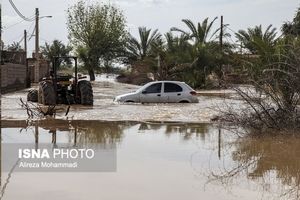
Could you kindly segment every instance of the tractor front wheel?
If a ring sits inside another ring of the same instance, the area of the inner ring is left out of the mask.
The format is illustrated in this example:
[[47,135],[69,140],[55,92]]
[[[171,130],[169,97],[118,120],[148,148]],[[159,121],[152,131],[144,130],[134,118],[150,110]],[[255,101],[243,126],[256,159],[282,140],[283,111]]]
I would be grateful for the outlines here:
[[27,95],[27,101],[36,102],[38,102],[38,90],[34,89],[33,89],[29,90],[29,91]]
[[56,93],[54,89],[54,87],[52,83],[47,81],[43,81],[39,83],[38,98],[38,102],[45,105],[56,105]]

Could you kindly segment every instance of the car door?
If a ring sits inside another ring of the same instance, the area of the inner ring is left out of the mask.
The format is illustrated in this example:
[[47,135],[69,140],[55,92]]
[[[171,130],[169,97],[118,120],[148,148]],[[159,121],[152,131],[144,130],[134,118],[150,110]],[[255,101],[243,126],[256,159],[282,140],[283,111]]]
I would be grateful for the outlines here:
[[175,103],[179,102],[182,98],[183,92],[183,88],[179,85],[175,83],[167,82],[165,82],[164,85],[164,90],[162,95],[164,100],[164,102],[169,103]]
[[140,99],[142,103],[158,103],[162,102],[161,95],[162,83],[154,83],[143,90],[140,95]]

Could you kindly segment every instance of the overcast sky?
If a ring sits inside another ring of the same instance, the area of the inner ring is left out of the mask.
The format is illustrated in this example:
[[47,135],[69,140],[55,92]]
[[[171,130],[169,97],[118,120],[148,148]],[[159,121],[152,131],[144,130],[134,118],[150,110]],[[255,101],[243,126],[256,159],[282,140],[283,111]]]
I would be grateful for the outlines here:
[[[154,29],[158,28],[161,33],[165,33],[173,26],[185,28],[180,19],[191,19],[195,22],[201,21],[207,17],[211,19],[217,16],[224,15],[224,23],[229,24],[231,29],[236,31],[261,24],[265,27],[270,24],[280,29],[281,24],[286,21],[291,20],[300,4],[299,0],[110,0],[116,5],[123,10],[127,21],[129,31],[134,35],[137,35],[137,27],[144,26]],[[35,8],[40,8],[40,16],[50,15],[54,18],[45,18],[40,20],[40,44],[42,45],[46,42],[50,42],[56,39],[62,40],[63,42],[68,43],[66,23],[66,10],[78,0],[13,0],[13,1],[22,14],[27,17],[34,17]],[[3,39],[6,45],[14,41],[18,41],[22,38],[24,28],[28,31],[30,35],[34,28],[34,22],[27,22],[22,20],[13,9],[8,0],[1,0],[2,8],[3,34]],[[29,52],[31,53],[34,48],[34,36],[29,40]],[[88,0],[90,4],[96,0]]]

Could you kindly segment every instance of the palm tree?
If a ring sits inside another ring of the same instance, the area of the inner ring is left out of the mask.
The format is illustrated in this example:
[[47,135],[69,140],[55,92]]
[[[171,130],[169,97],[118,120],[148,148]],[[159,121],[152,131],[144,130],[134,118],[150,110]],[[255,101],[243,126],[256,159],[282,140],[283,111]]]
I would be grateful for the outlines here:
[[24,51],[21,46],[20,43],[16,42],[14,42],[10,45],[8,45],[7,50],[10,51],[16,52],[20,51]]
[[147,29],[146,27],[139,27],[139,37],[138,39],[134,37],[131,35],[129,36],[129,40],[127,46],[127,51],[129,55],[129,58],[136,61],[137,60],[142,60],[150,54],[152,45],[159,42],[160,38],[161,38],[161,34],[159,34],[157,29],[151,32],[151,29]]
[[219,64],[218,58],[220,57],[221,50],[216,42],[212,40],[216,35],[220,29],[213,30],[213,25],[217,18],[216,16],[212,21],[209,22],[209,18],[204,19],[203,21],[196,24],[194,24],[191,20],[187,19],[182,20],[185,24],[188,27],[189,31],[185,31],[181,29],[175,27],[171,28],[171,31],[177,31],[188,37],[189,40],[192,40],[193,50],[191,54],[193,57],[189,67],[185,69],[185,71],[183,79],[187,82],[194,87],[205,87],[206,78],[208,74],[212,73],[213,71],[217,70],[216,68]]
[[183,34],[179,36],[174,36],[172,32],[169,32],[164,35],[164,40],[162,45],[158,46],[154,45],[153,51],[154,55],[158,55],[160,61],[158,66],[157,62],[158,56],[156,59],[156,63],[153,65],[158,67],[154,67],[153,71],[156,76],[159,80],[175,79],[176,80],[180,79],[179,74],[183,73],[181,72],[182,68],[193,61],[193,47],[188,41],[188,37]]
[[186,36],[188,35],[182,34],[179,36],[174,36],[172,32],[169,32],[165,34],[166,46],[167,51],[171,52],[180,51],[182,52],[183,51],[190,48],[191,46],[191,45],[188,41],[189,37]]
[[191,20],[187,19],[184,19],[182,20],[189,29],[190,32],[187,32],[181,29],[175,27],[171,28],[171,31],[176,31],[180,32],[189,37],[189,39],[193,39],[196,45],[201,44],[205,44],[217,33],[219,29],[218,29],[211,34],[213,23],[216,21],[217,17],[215,17],[213,21],[209,22],[209,18],[204,19],[202,23],[198,22],[198,23],[196,26]]
[[295,16],[292,21],[293,22],[288,21],[283,24],[281,28],[281,30],[283,33],[283,34],[287,36],[288,35],[296,36],[300,35],[300,9],[299,7],[295,15]]
[[288,21],[289,22],[286,22],[282,25],[281,30],[282,31],[284,35],[295,35],[295,27],[293,23]]
[[268,47],[269,48],[273,48],[276,43],[276,34],[277,36],[276,28],[272,28],[272,25],[269,25],[265,31],[262,30],[262,26],[260,25],[258,26],[253,27],[255,28],[249,28],[246,30],[239,30],[236,34],[237,39],[244,45],[244,47],[248,49],[252,54],[257,54],[262,53],[262,50],[266,51]]
[[280,42],[276,36],[277,34],[276,28],[274,28],[270,24],[264,32],[261,25],[253,28],[249,28],[246,30],[239,30],[236,34],[237,38],[242,44],[250,53],[256,55],[245,63],[247,67],[248,74],[252,79],[257,80],[260,76],[263,71],[270,63],[273,63],[277,61],[278,47],[282,45],[276,45]]
[[[67,45],[65,45],[61,42],[63,41],[55,40],[51,43],[53,44],[50,44],[46,42],[44,46],[41,47],[41,51],[42,53],[47,59],[52,60],[54,56],[55,57],[64,57],[68,56],[71,51],[72,51],[72,47]],[[64,62],[68,63],[66,64],[70,63],[70,61],[69,59],[65,59]],[[59,63],[60,65],[62,61],[60,59]]]

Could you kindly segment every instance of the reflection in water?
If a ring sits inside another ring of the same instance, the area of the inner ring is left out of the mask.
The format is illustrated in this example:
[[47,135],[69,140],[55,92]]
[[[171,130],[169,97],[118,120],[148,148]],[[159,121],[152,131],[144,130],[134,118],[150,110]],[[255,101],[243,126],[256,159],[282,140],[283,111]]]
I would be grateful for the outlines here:
[[[27,131],[28,127],[34,127],[34,133],[35,143],[37,144],[40,142],[39,137],[40,133],[40,128],[47,131],[52,136],[51,143],[55,145],[58,143],[66,142],[75,144],[89,144],[93,143],[104,144],[113,144],[121,141],[122,133],[128,127],[129,127],[135,123],[129,122],[113,122],[91,121],[77,121],[55,120],[44,120],[42,121],[33,122],[19,121],[18,122],[12,121],[4,121],[2,128],[21,128]],[[57,141],[57,134],[64,133],[66,132],[68,137],[68,141]],[[44,144],[50,141],[42,141]]]
[[245,176],[250,180],[260,183],[262,189],[271,192],[278,193],[279,198],[295,199],[299,199],[300,185],[300,162],[299,158],[300,152],[300,138],[295,136],[268,136],[262,137],[246,137],[237,139],[234,143],[234,149],[231,153],[232,161],[237,163],[232,167],[227,168],[216,173],[213,169],[213,175],[214,173],[212,180],[221,182],[226,185],[235,181],[239,183],[241,176]]
[[[281,188],[280,194],[286,198],[293,198],[297,200],[298,196],[300,181],[300,161],[297,156],[300,155],[300,138],[294,137],[250,137],[238,138],[225,131],[208,124],[178,123],[157,123],[125,122],[82,121],[48,120],[35,122],[29,123],[25,121],[11,122],[13,121],[2,121],[2,129],[13,128],[26,129],[30,126],[34,133],[34,138],[31,142],[36,144],[37,148],[39,143],[52,143],[55,149],[61,143],[68,143],[74,146],[78,145],[89,146],[93,146],[93,144],[102,144],[109,145],[121,143],[130,138],[139,137],[144,135],[148,135],[152,138],[156,138],[153,148],[160,149],[159,153],[162,154],[165,150],[172,155],[177,154],[181,155],[183,149],[179,150],[180,146],[175,146],[168,147],[166,144],[173,141],[168,138],[178,137],[185,143],[179,145],[188,145],[191,150],[195,142],[201,157],[198,162],[203,166],[209,159],[214,160],[208,165],[213,174],[210,180],[224,184],[228,184],[232,181],[240,183],[249,181],[259,185],[264,184],[260,188],[266,189],[266,193]],[[227,163],[226,170],[219,170],[222,165],[224,168],[224,163]],[[7,184],[0,187],[3,194]],[[137,152],[150,149],[133,149]],[[172,162],[172,166],[176,169],[176,162]],[[159,145],[159,140],[167,140],[162,143]],[[163,134],[168,137],[158,137]],[[145,145],[143,142],[138,148]],[[45,135],[51,136],[49,140]],[[189,157],[182,159],[188,161]],[[269,188],[264,187],[270,184]],[[201,167],[199,170],[205,171]],[[178,169],[177,173],[182,172]],[[139,142],[146,140],[137,140]],[[7,180],[11,177],[11,173]]]
[[89,122],[77,121],[79,122],[69,124],[72,126],[71,132],[72,132],[76,133],[73,138],[77,143],[84,144],[96,143],[105,144],[112,144],[120,142],[120,141],[122,137],[122,132],[125,128],[129,126],[130,125],[125,123],[111,122],[104,122],[100,123],[96,121],[87,121]]
[[148,130],[155,130],[161,133],[162,132],[168,136],[178,133],[182,136],[184,140],[188,140],[192,138],[192,137],[201,138],[204,142],[205,138],[205,134],[208,133],[208,124],[204,124],[186,123],[140,123],[139,130],[140,132],[144,132]]
[[52,143],[55,144],[60,141],[57,141],[57,132],[69,132],[69,142],[73,141],[74,144],[78,143],[81,144],[100,143],[101,144],[113,144],[121,142],[124,131],[136,125],[139,125],[138,131],[142,133],[146,131],[155,131],[169,135],[178,133],[182,136],[184,140],[188,140],[195,136],[197,138],[199,138],[204,141],[205,137],[209,130],[209,124],[181,123],[173,123],[129,122],[120,121],[116,122],[96,121],[84,121],[80,120],[76,121],[56,120],[42,120],[44,121],[33,122],[29,123],[25,121],[3,121],[3,125],[2,128],[17,128],[28,129],[28,127],[34,127],[35,143],[38,144],[39,142],[39,128],[46,130],[52,135]]
[[237,150],[233,154],[233,159],[241,163],[250,163],[256,159],[255,166],[252,170],[248,172],[248,176],[253,179],[261,178],[265,178],[270,172],[275,171],[277,180],[282,182],[285,185],[291,187],[284,194],[298,199],[299,195],[300,173],[300,162],[299,158],[300,152],[300,138],[291,136],[291,137],[278,136],[273,138],[271,137],[245,138],[236,144]]
[[170,135],[168,134],[173,134],[177,132],[183,135],[183,139],[188,140],[195,136],[198,138],[201,138],[204,142],[205,138],[205,134],[208,133],[208,126],[205,124],[200,124],[202,125],[196,124],[182,124],[180,125],[167,125],[166,128],[165,134]]

